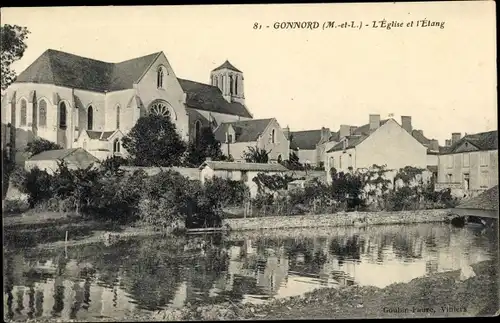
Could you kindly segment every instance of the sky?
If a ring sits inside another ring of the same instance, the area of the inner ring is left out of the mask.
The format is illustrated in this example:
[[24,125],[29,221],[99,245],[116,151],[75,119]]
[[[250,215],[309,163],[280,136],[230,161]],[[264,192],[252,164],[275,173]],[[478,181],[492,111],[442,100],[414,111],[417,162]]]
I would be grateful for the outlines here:
[[[401,124],[401,115],[412,116],[413,129],[422,129],[427,137],[438,139],[441,145],[453,132],[472,133],[497,130],[495,2],[490,1],[413,3],[323,4],[172,6],[156,7],[114,7],[2,8],[2,24],[14,24],[27,27],[30,31],[25,55],[11,67],[19,74],[48,48],[109,62],[117,62],[163,50],[178,77],[208,83],[211,70],[228,60],[244,73],[246,105],[256,118],[276,117],[282,127],[289,126],[291,131],[327,128],[336,132],[341,124],[360,125],[368,123],[369,114],[380,114],[382,119],[392,116]],[[369,28],[364,25],[383,20],[405,23],[425,19],[435,22],[444,22],[444,28],[430,27]],[[273,29],[274,22],[318,21],[319,29]],[[322,28],[323,22],[334,21],[339,24],[345,21],[362,21],[362,29]],[[256,22],[264,27],[252,29]]]

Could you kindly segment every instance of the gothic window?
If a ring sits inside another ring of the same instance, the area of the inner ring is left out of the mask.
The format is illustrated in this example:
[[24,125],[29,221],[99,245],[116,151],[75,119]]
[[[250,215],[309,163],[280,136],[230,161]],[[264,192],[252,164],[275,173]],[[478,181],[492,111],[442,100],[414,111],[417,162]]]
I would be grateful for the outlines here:
[[113,153],[119,153],[120,151],[120,143],[119,139],[115,139],[113,143]]
[[195,140],[199,140],[201,136],[201,123],[198,119],[195,124]]
[[120,113],[121,111],[120,106],[117,106],[116,109],[116,129],[120,129]]
[[235,91],[234,95],[238,95],[238,77],[235,77],[235,81],[234,79],[235,85]]
[[87,116],[87,130],[93,130],[93,107],[91,106],[88,107]]
[[280,164],[282,162],[282,158],[281,154],[279,155],[278,156],[277,160]]
[[83,149],[85,149],[86,151],[87,147],[87,141],[85,141],[87,140],[83,141]]
[[46,126],[47,118],[47,105],[46,101],[42,99],[39,103],[38,105],[39,111],[38,122],[39,126],[44,127]]
[[165,102],[157,102],[152,104],[150,109],[150,113],[158,115],[166,116],[169,115],[172,120],[176,120],[176,118],[175,114],[173,110],[169,104]]
[[20,117],[20,126],[26,126],[27,122],[27,103],[25,99],[23,99],[21,100]]
[[67,125],[67,115],[66,104],[63,102],[61,102],[59,106],[59,128],[62,129],[66,129]]
[[274,128],[271,133],[271,143],[274,143],[272,144],[276,143],[276,132]]
[[339,169],[342,169],[342,156],[339,156]]
[[163,67],[159,67],[158,71],[157,72],[157,88],[163,88],[164,76],[164,71]]

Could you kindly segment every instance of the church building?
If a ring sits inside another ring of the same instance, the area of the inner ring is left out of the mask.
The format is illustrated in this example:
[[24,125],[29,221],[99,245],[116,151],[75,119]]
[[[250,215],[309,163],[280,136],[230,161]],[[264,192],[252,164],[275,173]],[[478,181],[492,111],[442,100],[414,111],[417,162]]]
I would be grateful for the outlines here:
[[23,151],[28,143],[38,137],[52,141],[66,149],[82,147],[101,160],[113,155],[125,156],[126,152],[121,146],[121,138],[129,132],[140,117],[148,113],[163,114],[169,113],[182,139],[186,141],[194,140],[204,126],[210,126],[214,129],[225,122],[250,120],[254,118],[245,105],[244,84],[243,73],[227,61],[211,72],[209,85],[202,83],[178,78],[164,53],[159,52],[118,63],[109,63],[51,49],[48,49],[17,77],[16,81],[7,88],[2,97],[2,147],[8,147],[16,152],[16,161],[23,161]]

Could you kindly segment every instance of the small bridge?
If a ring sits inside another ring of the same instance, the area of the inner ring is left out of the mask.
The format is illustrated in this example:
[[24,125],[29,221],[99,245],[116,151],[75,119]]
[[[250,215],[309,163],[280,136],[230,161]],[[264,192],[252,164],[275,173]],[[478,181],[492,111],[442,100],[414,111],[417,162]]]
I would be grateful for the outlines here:
[[472,216],[482,218],[497,219],[499,218],[498,199],[498,184],[475,197],[462,202],[456,207],[451,210],[452,213],[461,216],[467,217]]

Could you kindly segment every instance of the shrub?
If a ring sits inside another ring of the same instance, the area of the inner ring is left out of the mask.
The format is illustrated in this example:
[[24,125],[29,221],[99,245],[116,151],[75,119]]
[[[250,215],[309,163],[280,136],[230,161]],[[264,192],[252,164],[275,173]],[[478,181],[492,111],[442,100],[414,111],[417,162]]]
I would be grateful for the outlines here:
[[25,150],[29,155],[29,157],[31,157],[45,151],[54,150],[58,150],[63,149],[63,147],[55,143],[45,139],[41,138],[36,138],[36,139],[28,143],[25,149]]

